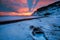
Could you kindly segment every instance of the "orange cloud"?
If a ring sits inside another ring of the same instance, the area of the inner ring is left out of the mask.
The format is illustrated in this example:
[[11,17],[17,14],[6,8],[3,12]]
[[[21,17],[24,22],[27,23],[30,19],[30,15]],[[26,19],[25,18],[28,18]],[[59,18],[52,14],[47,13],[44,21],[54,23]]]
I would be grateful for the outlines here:
[[[31,8],[32,12],[29,12],[29,8],[27,2],[27,0],[2,0],[2,2],[4,5],[5,3],[7,7],[10,8],[10,7],[14,9],[16,12],[0,12],[0,16],[3,15],[11,15],[9,16],[14,15],[12,16],[16,15],[20,16],[18,15],[23,16],[21,15],[25,16],[28,15],[32,15],[33,12],[39,8],[43,6],[49,5],[50,4],[56,1],[54,0],[40,0],[36,5],[34,9],[33,7]],[[36,0],[34,0],[32,6],[36,3]],[[12,4],[13,4],[13,5],[12,6]]]
[[27,4],[27,0],[20,0],[21,3]]
[[17,12],[23,13],[24,12],[28,12],[29,10],[30,9],[26,7],[22,7],[18,9],[17,8]]
[[[27,0],[5,0],[5,2],[17,3],[27,3]],[[3,1],[4,3],[4,0]]]
[[31,16],[32,14],[32,12],[25,12],[21,13],[11,12],[0,12],[0,16],[8,16],[6,15],[11,16]]

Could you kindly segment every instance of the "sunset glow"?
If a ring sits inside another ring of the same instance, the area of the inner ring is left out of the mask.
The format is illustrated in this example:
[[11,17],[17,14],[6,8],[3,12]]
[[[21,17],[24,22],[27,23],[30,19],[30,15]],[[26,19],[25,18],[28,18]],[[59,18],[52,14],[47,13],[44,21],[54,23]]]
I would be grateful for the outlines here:
[[50,4],[55,2],[57,0],[1,0],[1,2],[0,7],[1,5],[0,10],[0,16],[6,15],[10,15],[13,16],[11,15],[16,16],[14,15],[23,16],[28,16],[32,15],[33,12],[39,8]]
[[[25,12],[21,14],[22,13],[10,12],[0,12],[0,16],[31,16],[32,14],[32,12]],[[4,13],[5,13],[5,14],[4,15]],[[8,14],[7,15],[7,13],[8,13]]]

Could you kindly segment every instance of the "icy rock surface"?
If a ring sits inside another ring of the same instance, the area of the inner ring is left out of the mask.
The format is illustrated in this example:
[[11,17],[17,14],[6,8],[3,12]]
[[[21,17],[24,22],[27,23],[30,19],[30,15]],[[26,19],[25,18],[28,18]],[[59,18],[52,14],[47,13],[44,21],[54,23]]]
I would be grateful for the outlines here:
[[45,7],[40,8],[36,11],[33,13],[36,13],[32,15],[36,16],[40,16],[44,18],[41,18],[39,19],[41,23],[42,22],[40,25],[41,26],[43,31],[44,31],[45,35],[48,39],[49,40],[60,40],[60,1],[56,2],[52,4]]
[[[34,20],[24,21],[23,22],[17,22],[17,23],[5,24],[5,25],[0,25],[0,40],[38,40],[38,39],[45,40],[45,38],[44,35],[42,33],[38,35],[38,33],[40,29],[38,30],[38,28],[37,27],[41,26],[39,25],[40,23],[39,20],[35,19]],[[38,31],[38,32],[34,32],[34,31]],[[34,36],[32,32],[34,32]],[[33,28],[30,27],[33,26]],[[37,34],[38,36],[36,36]],[[33,30],[35,30],[33,31]],[[36,34],[35,34],[36,33]],[[40,36],[39,36],[40,35]]]

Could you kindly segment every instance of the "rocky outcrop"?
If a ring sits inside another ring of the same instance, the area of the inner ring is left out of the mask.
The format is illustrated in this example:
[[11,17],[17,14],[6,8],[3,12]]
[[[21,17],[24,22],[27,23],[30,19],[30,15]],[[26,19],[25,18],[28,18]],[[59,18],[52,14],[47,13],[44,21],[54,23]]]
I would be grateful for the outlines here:
[[[47,6],[37,9],[38,10],[34,12],[33,16],[40,16],[44,18],[40,18],[37,20],[40,20],[41,24],[38,24],[42,26],[42,30],[44,31],[45,35],[48,39],[49,40],[60,40],[60,1],[56,2]],[[43,23],[43,24],[42,25],[42,23]]]
[[33,15],[36,16],[43,16],[54,15],[59,15],[60,13],[60,1],[59,1],[57,2],[56,2],[47,6],[37,9],[38,10],[34,12]]

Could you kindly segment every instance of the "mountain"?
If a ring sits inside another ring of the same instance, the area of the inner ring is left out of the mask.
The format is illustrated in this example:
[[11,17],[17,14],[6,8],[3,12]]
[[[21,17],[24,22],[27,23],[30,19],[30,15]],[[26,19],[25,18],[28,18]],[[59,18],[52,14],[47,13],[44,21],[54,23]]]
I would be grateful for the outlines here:
[[35,16],[43,16],[54,15],[59,15],[60,13],[60,1],[59,1],[57,2],[56,2],[47,6],[37,9],[33,14]]
[[[40,24],[42,26],[42,29],[44,31],[45,35],[48,38],[48,40],[60,40],[60,1],[58,1],[54,3],[49,5],[38,9],[33,13],[33,16],[40,16],[44,18],[39,18],[38,20],[40,20],[40,22],[43,22]],[[43,24],[42,23],[43,23]]]

